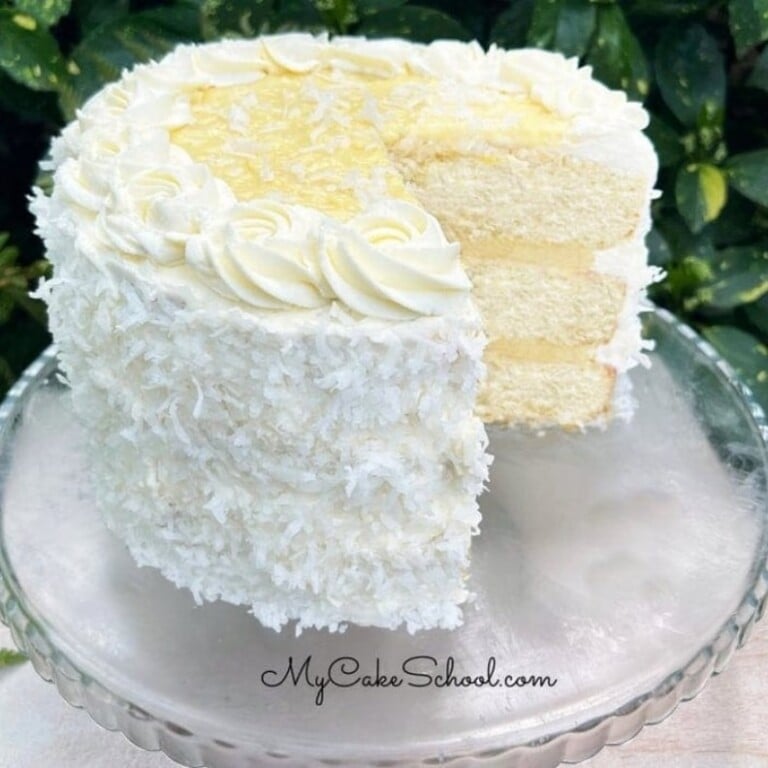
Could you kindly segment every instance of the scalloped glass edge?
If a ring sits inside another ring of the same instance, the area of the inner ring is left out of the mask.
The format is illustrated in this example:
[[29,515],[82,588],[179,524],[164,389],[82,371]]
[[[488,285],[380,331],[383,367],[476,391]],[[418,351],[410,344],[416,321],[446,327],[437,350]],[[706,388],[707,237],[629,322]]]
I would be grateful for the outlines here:
[[[563,731],[536,741],[470,753],[439,754],[427,759],[391,758],[361,755],[332,759],[264,750],[256,757],[249,746],[199,738],[181,725],[158,718],[113,693],[88,676],[61,653],[47,637],[43,622],[26,603],[11,568],[0,536],[0,619],[7,625],[18,648],[29,657],[39,677],[54,684],[63,698],[72,706],[86,710],[95,722],[109,731],[118,731],[142,750],[161,751],[177,762],[191,767],[240,768],[245,765],[275,765],[298,761],[305,765],[356,765],[389,766],[451,764],[458,767],[481,761],[490,766],[553,768],[561,763],[576,763],[589,759],[606,746],[622,744],[636,736],[644,726],[662,722],[683,702],[694,698],[711,678],[724,670],[737,648],[741,648],[764,613],[768,594],[768,558],[761,563],[758,575],[734,615],[725,623],[714,639],[684,666],[655,687],[611,713],[586,722],[571,731]],[[768,423],[762,409],[750,391],[709,343],[663,308],[654,309],[655,318],[678,333],[713,363],[721,380],[741,397],[765,449],[768,442]],[[27,391],[56,370],[57,358],[55,347],[49,347],[28,367],[0,405],[0,446],[5,442],[21,412]]]

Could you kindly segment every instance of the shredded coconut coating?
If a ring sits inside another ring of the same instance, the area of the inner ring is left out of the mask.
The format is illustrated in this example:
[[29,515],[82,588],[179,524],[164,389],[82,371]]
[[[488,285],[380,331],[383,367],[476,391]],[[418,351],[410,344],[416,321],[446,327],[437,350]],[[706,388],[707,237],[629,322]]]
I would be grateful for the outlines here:
[[249,311],[214,300],[201,302],[122,259],[92,261],[77,246],[72,220],[55,194],[52,200],[39,195],[33,205],[54,266],[54,277],[39,290],[49,307],[50,322],[78,416],[86,427],[96,493],[109,527],[125,541],[138,564],[157,567],[178,586],[190,588],[198,600],[221,600],[248,605],[258,621],[275,629],[296,618],[298,631],[306,627],[340,629],[348,622],[392,628],[405,624],[409,630],[460,625],[471,539],[481,521],[476,500],[488,476],[484,425],[472,415],[481,368],[483,339],[477,316],[469,309],[458,318],[430,317],[399,323],[353,318],[336,309],[290,314]]

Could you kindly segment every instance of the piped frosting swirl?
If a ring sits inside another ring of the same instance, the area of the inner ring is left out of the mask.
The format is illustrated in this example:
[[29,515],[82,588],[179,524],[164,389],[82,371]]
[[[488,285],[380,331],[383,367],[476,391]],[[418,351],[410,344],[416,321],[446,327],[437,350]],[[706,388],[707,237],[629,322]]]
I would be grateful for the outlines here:
[[238,299],[251,306],[264,309],[315,308],[329,303],[332,295],[325,291],[317,260],[317,241],[320,216],[315,212],[296,206],[289,206],[267,200],[236,204],[210,220],[202,233],[188,243],[186,253],[187,263],[201,274],[214,289],[231,298]]
[[365,212],[355,217],[344,227],[332,223],[324,228],[321,236],[320,263],[322,273],[335,294],[347,305],[361,314],[395,320],[407,319],[420,315],[443,314],[456,298],[468,291],[471,285],[459,262],[459,245],[447,241],[436,219],[414,205],[398,201],[385,201],[374,205]]

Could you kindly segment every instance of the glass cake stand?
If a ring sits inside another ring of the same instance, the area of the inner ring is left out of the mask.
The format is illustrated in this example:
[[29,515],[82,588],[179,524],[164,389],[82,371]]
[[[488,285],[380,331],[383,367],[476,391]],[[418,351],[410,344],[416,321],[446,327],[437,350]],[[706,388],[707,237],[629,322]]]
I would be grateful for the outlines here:
[[[708,345],[662,310],[647,318],[648,333],[658,341],[653,368],[632,373],[638,409],[634,420],[584,434],[493,432],[493,478],[482,500],[483,532],[474,540],[472,586],[477,595],[460,630],[408,633],[351,627],[343,634],[265,630],[242,608],[220,603],[196,606],[189,592],[176,589],[153,570],[137,568],[122,545],[102,526],[90,495],[78,430],[70,414],[66,389],[55,378],[56,357],[49,350],[25,373],[0,410],[3,471],[0,553],[0,613],[42,677],[54,682],[65,699],[145,749],[160,749],[182,764],[215,768],[288,765],[495,764],[530,768],[586,759],[607,744],[621,743],[698,693],[711,675],[721,671],[763,611],[767,584],[766,425],[759,408]],[[456,687],[468,675],[473,685]]]

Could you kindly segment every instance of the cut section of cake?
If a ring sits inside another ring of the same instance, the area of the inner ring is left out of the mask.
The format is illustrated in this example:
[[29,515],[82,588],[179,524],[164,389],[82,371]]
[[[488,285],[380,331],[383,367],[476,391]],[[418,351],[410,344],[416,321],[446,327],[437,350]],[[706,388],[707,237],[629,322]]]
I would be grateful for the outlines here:
[[429,45],[293,34],[178,48],[161,62],[137,68],[92,98],[52,147],[53,194],[37,193],[33,206],[54,267],[54,277],[42,287],[61,361],[90,445],[95,494],[107,521],[140,563],[154,566],[200,598],[246,604],[266,626],[339,627],[347,623],[414,629],[457,626],[466,598],[470,543],[480,524],[477,500],[488,474],[484,424],[580,427],[610,419],[618,375],[643,357],[637,311],[650,278],[643,245],[656,160],[642,132],[646,113],[558,55],[534,51],[484,51],[475,44],[442,42]]
[[[649,202],[657,168],[654,151],[640,130],[648,121],[642,108],[591,80],[589,69],[551,53],[529,50],[508,52],[448,41],[422,47],[393,42],[338,38],[331,47],[315,39],[264,38],[269,74],[251,83],[215,88],[201,86],[188,93],[193,120],[173,132],[173,141],[227,182],[241,200],[260,195],[302,203],[341,219],[357,214],[373,201],[391,197],[417,202],[437,218],[450,239],[461,244],[463,263],[473,281],[473,297],[482,314],[489,344],[485,355],[489,373],[478,403],[478,414],[489,423],[579,427],[611,418],[617,375],[642,358],[637,304],[654,271],[647,267],[644,239],[649,223]],[[278,129],[288,116],[292,126],[288,135]]]

